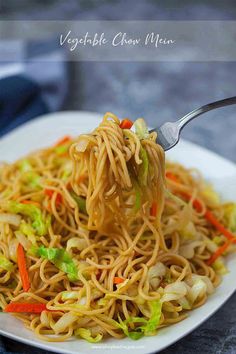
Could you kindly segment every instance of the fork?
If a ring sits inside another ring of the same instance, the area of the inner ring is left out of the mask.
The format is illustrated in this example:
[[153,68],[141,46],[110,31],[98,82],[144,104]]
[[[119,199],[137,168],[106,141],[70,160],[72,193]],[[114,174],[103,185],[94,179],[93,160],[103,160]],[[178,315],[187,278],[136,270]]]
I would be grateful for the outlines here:
[[187,114],[183,117],[176,121],[172,122],[166,122],[161,126],[157,128],[151,130],[150,132],[157,132],[157,143],[162,146],[162,148],[166,151],[170,149],[176,145],[179,141],[181,132],[185,125],[195,118],[207,112],[212,110],[230,105],[236,104],[236,96],[213,102],[196,109]]

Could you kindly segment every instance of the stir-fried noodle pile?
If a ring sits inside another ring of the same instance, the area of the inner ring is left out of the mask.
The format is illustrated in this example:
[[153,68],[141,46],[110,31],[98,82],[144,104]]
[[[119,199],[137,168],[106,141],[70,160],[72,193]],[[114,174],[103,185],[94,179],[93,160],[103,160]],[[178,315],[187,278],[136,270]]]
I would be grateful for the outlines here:
[[143,119],[138,119],[131,129],[132,122],[126,119],[121,122],[115,115],[108,113],[98,127],[91,134],[84,134],[75,139],[66,137],[53,146],[33,153],[11,164],[2,164],[0,168],[0,309],[12,313],[39,337],[49,341],[63,341],[74,335],[92,342],[97,342],[106,337],[120,338],[127,336],[133,339],[155,334],[159,328],[178,322],[185,318],[189,310],[202,305],[220,282],[221,275],[227,272],[223,258],[225,254],[233,251],[236,226],[236,209],[233,203],[222,203],[210,185],[206,184],[196,170],[187,169],[176,163],[165,162],[164,152],[156,142],[156,133],[149,134]]

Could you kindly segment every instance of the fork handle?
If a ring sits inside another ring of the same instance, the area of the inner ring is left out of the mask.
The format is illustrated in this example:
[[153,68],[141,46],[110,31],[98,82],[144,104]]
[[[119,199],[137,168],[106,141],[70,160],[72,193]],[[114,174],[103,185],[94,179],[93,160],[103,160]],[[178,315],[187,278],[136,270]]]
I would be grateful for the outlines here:
[[236,96],[234,96],[229,98],[213,102],[196,109],[186,115],[179,120],[178,121],[178,125],[181,130],[188,122],[189,122],[198,116],[204,113],[212,110],[218,108],[230,105],[236,104]]

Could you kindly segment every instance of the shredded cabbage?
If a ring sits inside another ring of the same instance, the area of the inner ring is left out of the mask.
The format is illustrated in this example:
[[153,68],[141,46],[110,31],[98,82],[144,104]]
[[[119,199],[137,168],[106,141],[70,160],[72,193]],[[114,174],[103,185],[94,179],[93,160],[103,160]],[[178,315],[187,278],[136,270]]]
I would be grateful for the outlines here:
[[218,250],[217,244],[214,240],[214,239],[212,240],[205,236],[204,237],[204,243],[206,244],[206,248],[211,252],[213,253],[216,252],[217,248]]
[[15,231],[14,233],[16,237],[16,238],[21,245],[22,245],[25,250],[29,250],[31,246],[31,242],[28,239],[22,232],[18,230],[19,231]]
[[35,233],[35,231],[31,225],[27,223],[23,220],[21,221],[23,222],[21,222],[19,230],[25,235],[27,236],[29,240],[32,244],[36,244],[37,243]]
[[207,185],[202,191],[201,193],[204,198],[211,206],[215,206],[219,205],[220,201],[219,195],[216,192],[211,185]]
[[189,302],[186,298],[185,296],[183,297],[179,299],[178,298],[178,302],[182,307],[182,309],[186,310],[190,310],[191,308],[191,306]]
[[195,252],[195,248],[200,246],[202,245],[202,241],[191,241],[193,242],[189,242],[180,246],[179,250],[179,254],[187,259],[190,259],[194,257]]
[[3,207],[10,212],[13,213],[25,215],[30,217],[32,221],[32,226],[35,230],[40,236],[44,236],[46,233],[48,228],[48,224],[49,220],[45,220],[43,217],[41,210],[36,206],[32,204],[25,204],[14,201],[9,201],[5,203]]
[[136,135],[140,138],[138,139],[143,139],[148,138],[149,135],[148,128],[146,124],[146,123],[143,118],[138,118],[134,123],[135,131]]
[[212,265],[213,269],[215,270],[217,274],[224,275],[228,273],[228,270],[224,263],[224,261],[222,257],[218,258]]
[[140,186],[145,186],[147,185],[148,171],[149,164],[148,157],[146,150],[141,146],[140,149],[140,158],[142,161],[141,165],[139,166],[138,177],[138,181]]
[[79,295],[78,291],[63,291],[61,294],[61,299],[64,301],[72,299],[78,299],[78,293]]
[[103,336],[101,333],[97,334],[94,338],[92,335],[90,330],[85,328],[80,328],[76,330],[75,331],[75,335],[80,337],[91,343],[96,343],[102,340]]
[[79,207],[79,209],[82,213],[87,214],[86,203],[86,202],[85,198],[81,197],[82,196],[77,196],[72,190],[70,193],[73,198],[76,202]]
[[[162,305],[159,299],[155,301],[152,301],[148,302],[150,309],[151,315],[149,320],[148,320],[143,317],[131,317],[123,321],[121,320],[120,316],[118,316],[119,322],[116,322],[117,327],[123,330],[124,334],[130,338],[134,340],[140,339],[143,335],[153,335],[159,324],[160,322]],[[129,331],[129,324],[131,323],[138,323],[142,324],[142,325],[135,328],[135,330]]]
[[16,227],[20,225],[21,217],[19,215],[7,213],[0,213],[0,223],[7,223],[11,225],[16,226]]
[[0,268],[4,269],[4,270],[12,272],[10,271],[12,271],[14,267],[12,262],[7,259],[4,255],[0,254]]
[[65,154],[68,150],[70,143],[68,143],[66,144],[60,145],[54,148],[54,150],[57,155],[61,155]]
[[192,275],[186,278],[186,283],[189,289],[186,297],[191,303],[192,304],[196,301],[198,297],[202,297],[205,294],[210,294],[214,292],[214,287],[209,277],[195,274],[192,274]]
[[199,296],[203,296],[206,292],[207,288],[206,283],[201,279],[199,278],[195,280],[193,285],[188,293],[188,298],[193,304]]
[[41,188],[40,183],[40,175],[33,171],[33,168],[29,160],[25,159],[19,163],[19,168],[22,173],[23,174],[21,178],[22,178],[23,182],[27,183],[32,189],[39,188]]
[[224,216],[226,220],[226,222],[228,226],[232,232],[236,232],[236,204],[232,203],[228,203],[224,205]]
[[21,172],[27,172],[32,170],[32,166],[29,161],[30,160],[24,159],[20,161],[19,164],[19,168]]
[[169,284],[164,288],[164,293],[160,300],[163,304],[163,302],[168,302],[173,300],[177,300],[183,297],[187,294],[188,288],[184,281],[177,281],[176,282]]
[[87,243],[85,239],[80,238],[76,237],[73,237],[67,241],[67,245],[66,249],[69,253],[72,248],[76,248],[77,250],[81,251],[87,247]]
[[60,318],[59,319],[53,327],[54,330],[56,334],[58,334],[62,332],[69,326],[75,322],[78,318],[78,316],[70,312],[67,312]]
[[141,207],[141,193],[140,188],[137,182],[134,179],[133,183],[135,191],[135,202],[134,211],[137,212]]
[[70,281],[74,281],[78,280],[78,270],[74,262],[67,252],[64,249],[60,248],[45,248],[44,246],[40,246],[37,250],[37,255],[50,261],[59,269],[67,274]]
[[153,289],[157,289],[161,281],[161,279],[166,273],[166,267],[163,263],[159,262],[153,266],[149,268],[148,273],[148,278],[149,282]]
[[195,239],[196,234],[196,230],[194,225],[192,221],[189,221],[183,228],[179,230],[180,235],[184,238],[187,239]]

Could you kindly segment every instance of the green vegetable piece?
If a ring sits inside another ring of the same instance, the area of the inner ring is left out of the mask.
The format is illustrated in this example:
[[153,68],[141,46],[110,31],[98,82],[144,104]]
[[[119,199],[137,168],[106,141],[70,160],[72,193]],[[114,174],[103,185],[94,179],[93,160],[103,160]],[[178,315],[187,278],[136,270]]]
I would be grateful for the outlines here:
[[84,328],[80,328],[75,331],[75,335],[80,337],[91,343],[96,343],[100,341],[101,341],[101,340],[103,336],[102,334],[97,334],[96,337],[92,337],[91,331],[88,329]]
[[86,205],[86,201],[83,197],[79,196],[77,196],[72,190],[71,195],[78,205],[79,207],[79,209],[82,213],[87,214]]
[[32,171],[32,166],[29,161],[30,160],[24,159],[19,163],[19,167],[21,172],[25,172]]
[[133,183],[135,191],[135,202],[134,211],[137,212],[141,207],[141,193],[140,188],[137,182],[134,179]]
[[22,180],[26,183],[33,189],[38,188],[38,189],[41,188],[40,183],[40,175],[33,171],[33,168],[29,161],[30,160],[24,159],[19,164],[19,168],[22,173],[23,173],[22,178]]
[[138,179],[140,186],[145,186],[147,185],[148,169],[149,165],[148,156],[146,151],[141,145],[140,152],[140,159],[142,160],[142,164],[140,165],[138,175]]
[[149,305],[151,309],[151,316],[146,325],[139,327],[144,331],[144,335],[149,335],[153,333],[156,329],[160,322],[161,316],[162,304],[158,299],[157,301],[153,301],[149,302]]
[[143,118],[138,118],[134,123],[135,131],[136,135],[140,138],[138,139],[143,139],[148,138],[149,135],[148,128]]
[[35,231],[32,226],[27,223],[23,220],[20,225],[20,226],[19,230],[25,235],[26,235],[30,242],[31,240],[32,244],[36,244],[36,240]]
[[8,201],[5,207],[10,212],[18,214],[22,214],[30,217],[32,221],[32,226],[35,230],[40,236],[44,236],[46,234],[48,226],[43,217],[41,210],[36,206],[32,204],[25,204],[13,201]]
[[0,270],[1,268],[7,271],[12,271],[14,267],[13,263],[7,259],[4,255],[0,254]]
[[[130,317],[130,318],[123,321],[121,320],[119,316],[118,315],[119,323],[117,321],[117,327],[123,330],[124,334],[130,338],[134,340],[140,339],[143,335],[147,336],[148,335],[152,335],[155,331],[160,322],[162,305],[160,301],[158,299],[157,301],[153,301],[149,302],[149,304],[151,312],[151,316],[149,320],[144,319],[146,318],[140,317]],[[143,325],[139,326],[134,330],[136,331],[129,331],[128,326],[131,323],[143,323]]]
[[61,155],[65,154],[68,150],[70,144],[66,144],[62,145],[55,147],[54,152],[55,150],[56,154]]
[[45,248],[44,246],[40,246],[38,249],[37,254],[41,257],[48,260],[53,263],[56,267],[67,274],[70,281],[74,281],[78,280],[78,270],[74,262],[70,256],[64,249],[54,248]]

